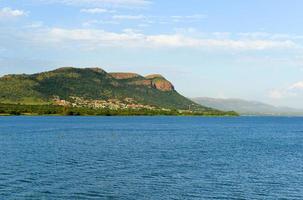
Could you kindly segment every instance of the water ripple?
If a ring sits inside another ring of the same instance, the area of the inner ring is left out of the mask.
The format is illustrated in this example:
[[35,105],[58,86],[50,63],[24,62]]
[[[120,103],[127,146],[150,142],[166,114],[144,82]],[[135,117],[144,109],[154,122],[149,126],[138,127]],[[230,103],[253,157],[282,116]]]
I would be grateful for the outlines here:
[[0,199],[125,199],[179,199],[303,199],[303,134],[303,118],[269,118],[248,117],[234,118],[164,117],[117,117],[113,118],[93,117],[62,118],[50,117],[9,117],[0,119]]

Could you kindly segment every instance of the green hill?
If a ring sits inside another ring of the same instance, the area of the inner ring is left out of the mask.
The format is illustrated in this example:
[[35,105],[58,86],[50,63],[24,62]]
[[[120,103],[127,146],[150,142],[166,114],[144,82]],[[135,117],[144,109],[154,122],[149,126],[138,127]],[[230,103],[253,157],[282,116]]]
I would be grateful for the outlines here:
[[144,77],[140,75],[131,73],[108,73],[101,69],[97,68],[78,68],[66,67],[57,69],[52,71],[28,75],[24,74],[20,75],[7,75],[0,78],[0,103],[12,104],[33,105],[55,104],[54,99],[58,99],[68,101],[75,97],[85,100],[109,100],[114,99],[123,101],[127,98],[132,99],[139,104],[154,106],[158,108],[186,110],[205,112],[220,112],[216,110],[202,106],[184,97],[177,92],[172,84],[160,75],[151,75]]

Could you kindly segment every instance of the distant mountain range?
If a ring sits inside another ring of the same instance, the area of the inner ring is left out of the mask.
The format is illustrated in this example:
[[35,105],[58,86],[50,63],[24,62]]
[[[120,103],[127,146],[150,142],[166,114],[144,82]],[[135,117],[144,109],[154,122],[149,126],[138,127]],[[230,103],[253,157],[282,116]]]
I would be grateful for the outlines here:
[[108,73],[102,69],[98,68],[81,68],[66,67],[42,73],[32,74],[6,75],[0,78],[0,103],[10,104],[33,105],[40,105],[53,104],[56,102],[63,104],[68,101],[74,99],[84,102],[88,101],[92,102],[104,100],[112,101],[113,99],[123,101],[130,98],[138,104],[154,106],[158,108],[174,109],[179,110],[187,110],[207,112],[211,112],[221,114],[220,111],[200,105],[181,95],[175,89],[173,84],[160,75],[150,75],[145,77],[135,73]]
[[240,99],[223,99],[213,98],[203,97],[200,97],[196,98],[192,98],[193,101],[199,104],[217,109],[225,111],[229,111],[232,110],[240,114],[245,115],[281,115],[285,116],[286,115],[303,116],[303,110],[286,107],[279,107],[271,105],[256,101],[248,101]]

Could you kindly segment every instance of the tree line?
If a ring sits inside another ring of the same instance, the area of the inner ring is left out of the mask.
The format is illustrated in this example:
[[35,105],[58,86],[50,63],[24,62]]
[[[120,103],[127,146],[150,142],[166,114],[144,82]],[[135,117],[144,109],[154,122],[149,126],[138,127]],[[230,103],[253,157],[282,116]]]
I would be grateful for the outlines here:
[[98,109],[85,107],[72,107],[53,105],[35,105],[13,104],[0,104],[0,114],[3,115],[51,115],[74,116],[154,116],[158,115],[177,116],[188,115],[195,116],[235,116],[238,114],[234,112],[224,112],[215,110],[196,112],[189,112],[191,111],[181,113],[177,110],[147,109],[120,109],[114,110],[103,108]]

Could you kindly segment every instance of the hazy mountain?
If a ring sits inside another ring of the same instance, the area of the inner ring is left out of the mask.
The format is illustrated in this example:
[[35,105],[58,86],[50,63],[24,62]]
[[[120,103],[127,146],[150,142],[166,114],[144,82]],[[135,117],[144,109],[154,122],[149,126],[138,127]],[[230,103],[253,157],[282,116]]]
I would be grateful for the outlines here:
[[193,98],[192,100],[197,103],[206,106],[225,111],[233,110],[243,115],[299,115],[303,115],[303,110],[286,107],[279,107],[255,101],[249,101],[238,99],[223,99],[211,98],[203,97],[199,97],[197,98]]
[[213,111],[215,110],[197,104],[181,95],[175,90],[174,86],[161,75],[150,75],[145,77],[134,73],[109,73],[99,68],[87,68],[83,69],[78,68],[66,67],[47,72],[40,73],[29,75],[25,74],[19,75],[7,75],[0,78],[0,103],[7,103],[34,104],[49,104],[55,96],[60,97],[60,99],[67,100],[71,97],[80,97],[86,99],[103,100],[132,98],[138,102],[149,105],[153,105],[158,107],[174,109],[188,109],[189,107],[194,110],[207,111]]

